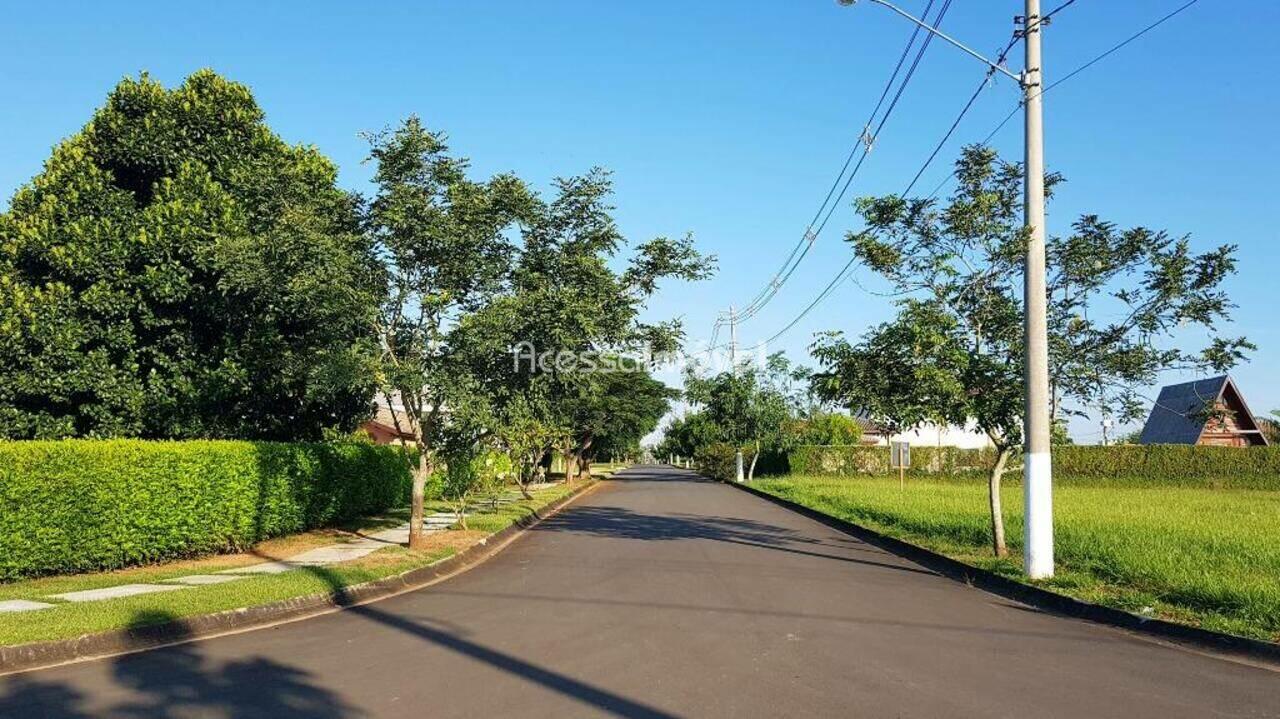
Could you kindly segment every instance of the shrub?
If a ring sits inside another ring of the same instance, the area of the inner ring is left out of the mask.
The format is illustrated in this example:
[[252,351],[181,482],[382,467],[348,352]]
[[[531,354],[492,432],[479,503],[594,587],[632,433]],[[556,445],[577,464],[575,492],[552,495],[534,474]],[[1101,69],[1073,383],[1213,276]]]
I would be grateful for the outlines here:
[[[1053,448],[1053,474],[1054,480],[1079,485],[1173,486],[1280,490],[1280,447],[1238,448],[1180,445],[1076,446],[1058,445]],[[889,449],[885,447],[801,446],[791,452],[789,459],[792,471],[799,474],[844,476],[889,474]],[[921,446],[912,448],[911,475],[966,478],[980,478],[994,463],[995,450]],[[1006,475],[1006,480],[1017,481],[1020,475],[1015,471]]]
[[796,421],[792,431],[798,444],[815,445],[855,446],[860,443],[862,435],[862,426],[850,416],[837,413],[818,413],[810,417]]
[[0,442],[0,580],[47,574],[100,570],[244,548],[260,540],[330,524],[406,503],[411,475],[399,449],[358,443],[316,444],[227,441],[62,440],[58,441]]
[[735,446],[729,443],[717,442],[698,447],[693,458],[695,470],[705,476],[716,479],[725,480],[733,480],[736,476],[736,469]]
[[473,496],[493,493],[515,480],[515,465],[509,453],[488,450],[482,450],[471,452],[464,452],[447,458],[446,467],[440,474],[440,495],[453,501],[464,501]]

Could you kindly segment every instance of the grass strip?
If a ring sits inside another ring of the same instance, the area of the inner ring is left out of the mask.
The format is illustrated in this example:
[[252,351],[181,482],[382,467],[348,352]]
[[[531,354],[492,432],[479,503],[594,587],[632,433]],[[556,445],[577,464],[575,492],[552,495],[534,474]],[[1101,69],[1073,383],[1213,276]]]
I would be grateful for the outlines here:
[[795,475],[754,481],[753,486],[769,493],[985,569],[1090,602],[1237,635],[1280,642],[1280,492],[1159,487],[1056,487],[1054,499],[1057,572],[1051,580],[1032,582],[1023,575],[1021,558],[1022,508],[1020,487],[1004,487],[1002,498],[1011,556],[999,560],[991,554],[985,484],[912,479],[900,490],[897,477],[819,477]]

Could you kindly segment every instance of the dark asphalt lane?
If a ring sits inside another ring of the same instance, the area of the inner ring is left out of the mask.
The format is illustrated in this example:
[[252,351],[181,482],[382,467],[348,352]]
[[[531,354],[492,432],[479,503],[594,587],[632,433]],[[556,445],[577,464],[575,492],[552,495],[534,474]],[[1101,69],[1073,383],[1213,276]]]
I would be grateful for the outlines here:
[[0,717],[581,717],[585,716],[686,717],[1151,717],[1280,716],[1280,674],[1147,641],[1105,627],[1043,614],[957,583],[755,497],[675,469],[639,468],[625,473],[526,534],[489,562],[443,583],[378,603],[292,624],[138,654],[0,678]]

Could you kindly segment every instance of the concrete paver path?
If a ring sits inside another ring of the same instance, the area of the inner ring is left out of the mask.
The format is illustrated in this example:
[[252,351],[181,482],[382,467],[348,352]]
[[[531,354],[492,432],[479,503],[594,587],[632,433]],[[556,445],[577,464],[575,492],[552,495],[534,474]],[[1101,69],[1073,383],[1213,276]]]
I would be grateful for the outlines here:
[[1280,673],[1167,646],[1095,624],[1048,615],[958,583],[758,498],[675,469],[639,468],[628,471],[536,527],[485,564],[435,586],[365,606],[273,628],[0,679],[0,716],[64,719],[86,717],[591,717],[1260,717],[1280,715]]

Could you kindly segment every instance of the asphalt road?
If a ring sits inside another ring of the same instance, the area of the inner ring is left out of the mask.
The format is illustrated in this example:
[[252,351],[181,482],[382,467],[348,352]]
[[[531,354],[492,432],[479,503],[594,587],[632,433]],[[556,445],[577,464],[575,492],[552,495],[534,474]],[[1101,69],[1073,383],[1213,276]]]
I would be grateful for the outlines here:
[[363,607],[271,628],[137,654],[0,678],[0,717],[527,717],[967,717],[1149,717],[1280,716],[1280,674],[1168,646],[1089,623],[1047,615],[959,584],[748,494],[673,469],[643,468],[628,471],[522,537],[491,561],[441,584]]

